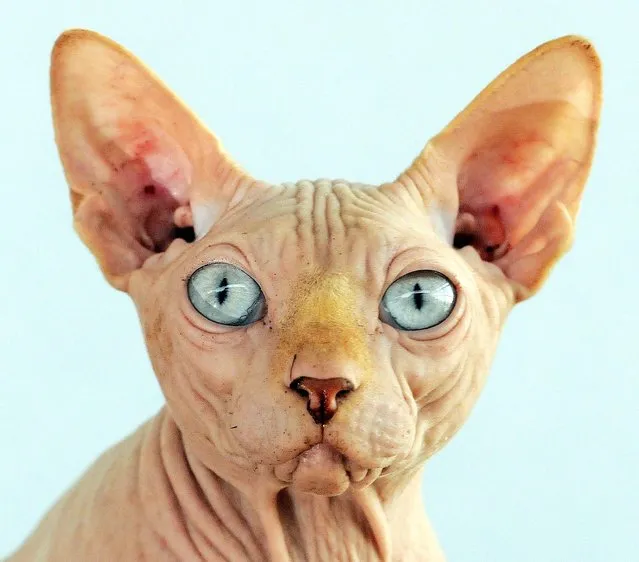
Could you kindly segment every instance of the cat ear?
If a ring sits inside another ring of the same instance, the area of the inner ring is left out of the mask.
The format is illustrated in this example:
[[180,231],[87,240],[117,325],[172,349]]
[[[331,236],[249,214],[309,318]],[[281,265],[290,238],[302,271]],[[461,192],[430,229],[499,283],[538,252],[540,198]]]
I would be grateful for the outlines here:
[[571,245],[574,225],[584,185],[591,166],[601,105],[601,73],[599,60],[591,45],[581,37],[564,37],[542,45],[517,61],[487,87],[438,135],[431,140],[409,169],[397,179],[402,183],[412,183],[433,200],[445,216],[457,216],[456,221],[450,221],[456,246],[472,244],[483,258],[498,265],[517,288],[520,298],[530,295],[540,287],[554,264]]
[[83,30],[72,30],[60,35],[53,49],[51,63],[51,99],[56,142],[70,189],[75,228],[96,257],[107,279],[117,288],[126,289],[129,275],[154,253],[164,251],[175,237],[191,238],[205,234],[233,197],[237,198],[255,182],[230,159],[216,139],[159,79],[136,58],[116,43],[96,33]]

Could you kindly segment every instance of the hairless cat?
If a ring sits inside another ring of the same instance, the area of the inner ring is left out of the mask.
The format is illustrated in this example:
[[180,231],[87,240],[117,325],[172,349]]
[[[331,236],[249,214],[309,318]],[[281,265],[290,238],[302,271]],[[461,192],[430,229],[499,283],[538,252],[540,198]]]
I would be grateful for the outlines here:
[[445,559],[422,505],[421,483],[423,464],[455,434],[467,417],[484,384],[504,321],[512,307],[535,293],[571,242],[582,191],[590,170],[601,103],[601,66],[592,46],[580,37],[568,36],[543,44],[513,64],[474,99],[395,180],[376,186],[326,179],[274,185],[253,178],[229,157],[217,139],[148,68],[118,44],[92,31],[70,30],[59,36],[51,57],[51,97],[56,140],[71,195],[75,227],[111,285],[131,295],[138,311],[148,351],[166,402],[158,414],[104,454],[56,504],[10,560],[14,562],[238,561],[311,562],[366,561],[439,562]]

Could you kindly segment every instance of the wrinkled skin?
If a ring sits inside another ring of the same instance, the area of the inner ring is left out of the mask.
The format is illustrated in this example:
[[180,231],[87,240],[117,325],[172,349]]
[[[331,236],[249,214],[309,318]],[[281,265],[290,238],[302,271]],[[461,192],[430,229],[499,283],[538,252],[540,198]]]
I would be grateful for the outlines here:
[[[76,229],[95,254],[109,283],[131,295],[139,313],[150,358],[167,403],[158,415],[99,459],[82,480],[59,501],[11,561],[103,560],[444,561],[420,500],[422,466],[465,422],[484,384],[503,323],[514,304],[534,294],[571,242],[580,196],[590,167],[600,104],[599,61],[587,41],[569,36],[541,46],[507,70],[446,128],[395,181],[378,186],[323,180],[274,186],[254,179],[232,162],[219,143],[138,60],[108,39],[82,30],[65,33],[57,42],[52,58],[52,101],[58,146],[71,190]],[[263,292],[266,308],[264,316],[248,326],[226,327],[203,317],[188,298],[187,282],[197,269],[213,262],[232,263],[254,278]],[[385,321],[379,305],[387,288],[405,273],[431,269],[445,275],[457,290],[451,315],[434,328],[406,331]],[[346,380],[350,391],[338,397],[333,417],[322,425],[308,413],[307,399],[292,383],[300,377]],[[193,242],[177,237],[175,227],[196,233]]]

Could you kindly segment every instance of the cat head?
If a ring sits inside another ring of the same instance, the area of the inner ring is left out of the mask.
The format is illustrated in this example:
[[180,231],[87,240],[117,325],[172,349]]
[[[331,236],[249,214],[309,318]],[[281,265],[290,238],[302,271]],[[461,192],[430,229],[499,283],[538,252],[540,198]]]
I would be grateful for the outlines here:
[[53,48],[51,74],[52,103],[56,140],[70,189],[76,230],[96,257],[108,282],[131,295],[138,309],[152,363],[171,414],[182,431],[185,445],[216,471],[237,483],[261,481],[277,489],[289,486],[315,494],[334,495],[415,469],[454,434],[465,421],[485,381],[504,320],[513,305],[535,293],[571,242],[582,190],[590,169],[601,102],[600,62],[588,41],[568,36],[542,45],[509,67],[439,134],[396,179],[376,186],[337,180],[303,181],[274,185],[253,178],[229,157],[215,136],[142,63],[116,43],[91,31],[75,30],[64,33]]

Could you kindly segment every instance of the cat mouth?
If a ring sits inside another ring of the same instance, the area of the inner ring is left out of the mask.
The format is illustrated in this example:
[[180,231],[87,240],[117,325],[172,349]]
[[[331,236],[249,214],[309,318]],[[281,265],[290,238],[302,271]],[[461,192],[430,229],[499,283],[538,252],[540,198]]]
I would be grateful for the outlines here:
[[351,486],[357,489],[362,489],[373,483],[381,474],[383,468],[365,468],[351,459],[347,458],[331,445],[326,443],[317,443],[292,459],[275,467],[274,472],[275,477],[284,485],[306,493],[324,496],[336,496],[342,494]]

